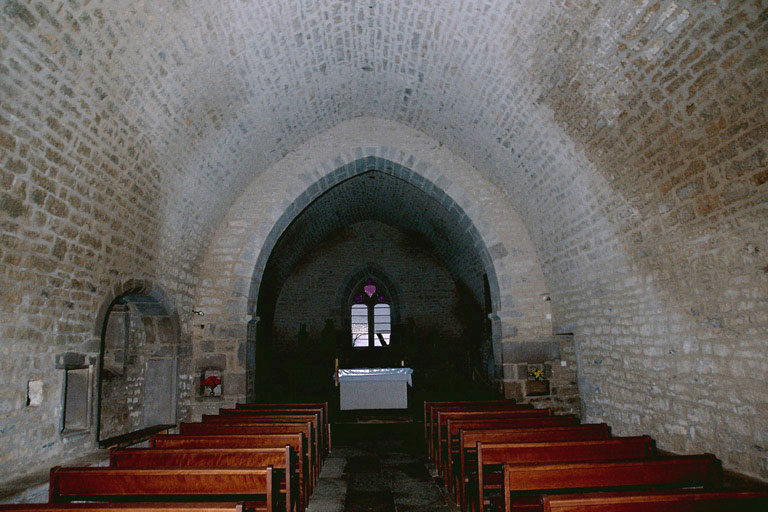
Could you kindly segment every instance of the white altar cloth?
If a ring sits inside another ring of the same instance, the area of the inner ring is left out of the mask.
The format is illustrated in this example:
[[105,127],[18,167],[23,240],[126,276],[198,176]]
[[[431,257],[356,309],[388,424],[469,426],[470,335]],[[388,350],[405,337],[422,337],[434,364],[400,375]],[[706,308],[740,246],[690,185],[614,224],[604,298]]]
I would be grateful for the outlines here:
[[409,368],[362,368],[358,369],[338,369],[338,376],[340,391],[340,410],[365,409],[399,409],[408,407],[407,398],[407,386],[412,386],[412,376],[413,370]]

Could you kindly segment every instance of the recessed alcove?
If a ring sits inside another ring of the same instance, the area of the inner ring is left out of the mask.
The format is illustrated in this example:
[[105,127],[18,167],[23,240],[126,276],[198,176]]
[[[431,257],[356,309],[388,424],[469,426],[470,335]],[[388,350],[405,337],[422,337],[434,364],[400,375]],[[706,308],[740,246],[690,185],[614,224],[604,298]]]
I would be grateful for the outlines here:
[[131,285],[105,308],[102,322],[101,369],[98,380],[98,439],[101,444],[109,444],[109,440],[148,428],[176,423],[177,414],[177,399],[179,391],[178,372],[179,329],[173,311],[168,305],[161,292],[145,284]]
[[[477,371],[492,380],[486,369],[493,368],[492,337],[486,318],[490,308],[485,252],[473,237],[471,227],[448,198],[440,200],[394,173],[370,170],[341,181],[306,206],[286,228],[272,250],[261,281],[257,311],[262,335],[256,342],[270,359],[268,381],[280,392],[295,396],[313,392],[333,399],[333,372],[336,364],[343,368],[412,366],[415,386],[445,389],[455,378],[470,380]],[[380,313],[386,309],[386,328],[375,334],[377,308]],[[366,330],[366,340],[356,342],[354,331]]]

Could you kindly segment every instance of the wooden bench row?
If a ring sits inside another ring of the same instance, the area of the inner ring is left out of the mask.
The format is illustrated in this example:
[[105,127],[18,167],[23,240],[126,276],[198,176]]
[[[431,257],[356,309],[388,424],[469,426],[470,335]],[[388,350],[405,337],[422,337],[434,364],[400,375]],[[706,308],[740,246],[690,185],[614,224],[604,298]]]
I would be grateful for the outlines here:
[[[0,506],[0,510],[69,510],[77,508],[96,511],[115,509],[127,512],[168,511],[191,512],[237,512],[263,510],[269,512],[299,512],[305,508],[324,456],[330,448],[327,404],[254,404],[254,409],[232,409],[220,415],[205,416],[202,423],[180,425],[180,434],[155,435],[150,440],[150,448],[111,450],[109,467],[68,468],[58,467],[51,469],[48,504]],[[106,502],[96,504],[74,503],[80,501]]]
[[[581,512],[633,512],[641,510],[656,512],[687,511],[725,511],[737,503],[742,510],[768,510],[768,491],[722,491],[722,467],[713,455],[662,457],[657,454],[652,439],[647,436],[612,438],[606,424],[579,425],[577,419],[569,416],[556,416],[545,410],[537,415],[530,410],[498,401],[483,403],[425,402],[425,443],[429,457],[464,511],[483,512],[487,510]],[[582,494],[562,494],[577,491]]]

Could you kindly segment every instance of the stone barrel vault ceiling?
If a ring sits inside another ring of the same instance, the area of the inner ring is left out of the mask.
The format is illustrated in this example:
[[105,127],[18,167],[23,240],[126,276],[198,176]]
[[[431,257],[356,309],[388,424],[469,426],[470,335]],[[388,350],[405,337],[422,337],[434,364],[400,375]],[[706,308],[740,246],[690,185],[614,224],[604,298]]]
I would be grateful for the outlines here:
[[[93,319],[108,290],[131,278],[158,281],[179,306],[187,333],[202,258],[233,203],[245,187],[310,138],[359,116],[384,119],[424,133],[466,161],[499,189],[527,224],[551,293],[554,330],[574,333],[579,347],[580,386],[587,420],[607,420],[621,432],[650,432],[671,450],[716,452],[728,466],[768,478],[768,406],[766,399],[768,324],[768,250],[767,5],[762,0],[338,0],[183,1],[1,0],[0,5],[0,216],[3,228],[0,283],[3,360],[27,361],[12,365],[12,382],[27,382],[26,368],[45,368],[54,350],[92,351]],[[55,430],[51,418],[39,425],[22,413],[23,385],[12,385],[0,403],[0,411],[42,440]],[[18,459],[15,434],[7,436],[6,460]]]

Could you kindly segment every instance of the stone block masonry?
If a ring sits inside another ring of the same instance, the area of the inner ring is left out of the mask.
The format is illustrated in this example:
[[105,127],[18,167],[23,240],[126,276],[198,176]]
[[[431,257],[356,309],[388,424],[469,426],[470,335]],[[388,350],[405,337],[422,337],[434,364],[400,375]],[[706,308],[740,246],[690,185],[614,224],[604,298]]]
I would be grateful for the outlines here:
[[[239,334],[250,319],[249,291],[259,288],[258,258],[272,230],[301,194],[350,162],[371,156],[397,162],[446,193],[474,224],[496,272],[499,308],[492,317],[498,379],[503,382],[503,344],[535,340],[555,333],[572,333],[585,421],[605,420],[620,434],[651,433],[661,448],[682,452],[715,452],[729,467],[768,479],[768,405],[766,391],[768,308],[766,80],[766,5],[758,1],[608,0],[513,2],[358,1],[150,2],[6,0],[0,3],[0,369],[6,378],[0,390],[0,460],[9,472],[68,458],[93,446],[89,438],[59,436],[62,376],[52,370],[57,353],[99,354],[95,324],[102,303],[130,280],[144,279],[163,289],[181,316],[181,411],[192,407],[192,361],[205,351],[225,358],[233,376],[243,374]],[[41,405],[25,406],[29,380],[42,381]],[[191,317],[192,306],[207,313],[203,323]]]

